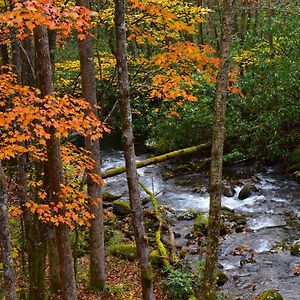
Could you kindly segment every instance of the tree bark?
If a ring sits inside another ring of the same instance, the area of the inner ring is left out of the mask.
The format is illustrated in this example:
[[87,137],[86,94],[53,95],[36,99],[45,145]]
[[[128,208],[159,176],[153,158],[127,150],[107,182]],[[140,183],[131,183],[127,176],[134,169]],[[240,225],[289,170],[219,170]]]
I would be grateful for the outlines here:
[[3,271],[4,277],[4,287],[5,295],[7,300],[17,300],[16,291],[16,286],[15,273],[13,264],[13,260],[11,250],[10,234],[8,214],[8,199],[7,192],[6,181],[2,165],[0,160],[0,225],[1,223],[0,230],[0,253],[2,254],[1,261],[3,263],[4,273]]
[[[62,295],[65,300],[77,300],[75,277],[69,233],[69,227],[65,224],[59,224],[56,228],[56,243],[58,254],[60,270],[60,274],[62,279]],[[36,66],[38,86],[43,96],[45,96],[54,92],[50,54],[48,36],[46,28],[44,26],[40,26],[35,29],[34,33],[36,52]],[[50,199],[55,202],[61,201],[60,197],[61,191],[61,185],[63,181],[60,145],[60,140],[55,137],[55,129],[51,126],[48,130],[50,137],[46,144],[47,150],[47,157],[49,181]]]
[[[173,151],[165,154],[153,157],[151,157],[142,161],[135,162],[136,166],[136,168],[140,168],[153,164],[165,161],[169,159],[176,158],[187,155],[195,153],[206,148],[211,144],[207,143],[182,149]],[[115,176],[123,173],[126,172],[126,166],[122,166],[106,170],[102,175],[103,179]]]
[[[89,241],[90,263],[90,289],[103,290],[105,285],[106,276],[105,271],[105,260],[104,237],[103,212],[102,195],[102,186],[88,177],[87,186],[89,197],[97,202],[97,204],[90,203],[90,212],[96,216],[91,222],[91,226],[89,230]],[[98,116],[96,92],[96,86],[93,56],[92,39],[90,35],[87,35],[84,40],[79,41],[81,78],[82,84],[82,96],[91,104],[93,113]],[[92,171],[93,174],[101,175],[101,156],[99,139],[92,141],[91,138],[87,137],[85,142],[87,150],[91,151],[91,158],[96,162]],[[76,0],[77,5],[85,6],[85,7],[90,8],[90,0]]]
[[122,137],[125,159],[128,188],[129,190],[129,196],[132,212],[134,232],[140,263],[143,300],[153,300],[153,276],[151,267],[143,217],[142,203],[140,198],[140,194],[136,163],[135,164],[136,159],[134,145],[132,123],[132,117],[129,93],[128,71],[127,60],[126,41],[125,2],[124,0],[115,0],[115,24],[117,48],[116,54],[117,64],[119,94],[119,103],[121,112],[122,132]]
[[226,100],[228,80],[230,54],[231,36],[232,24],[231,24],[233,5],[233,0],[224,0],[223,3],[222,29],[221,52],[221,62],[217,80],[217,84],[214,102],[213,136],[211,158],[210,185],[210,201],[209,220],[205,267],[204,276],[204,280],[202,288],[202,299],[207,300],[216,299],[216,279],[215,275],[217,266],[219,250],[220,216],[221,205],[222,187],[223,152],[224,145],[225,125],[225,120]]

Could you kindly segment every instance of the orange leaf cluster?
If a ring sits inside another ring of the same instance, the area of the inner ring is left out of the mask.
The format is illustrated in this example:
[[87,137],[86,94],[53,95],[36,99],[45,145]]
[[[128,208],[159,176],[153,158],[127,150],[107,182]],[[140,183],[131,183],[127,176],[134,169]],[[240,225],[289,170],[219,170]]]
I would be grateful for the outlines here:
[[[68,95],[60,97],[55,94],[48,95],[44,98],[39,97],[39,92],[26,86],[20,86],[16,84],[14,74],[9,72],[4,74],[0,74],[0,127],[1,133],[0,140],[1,146],[0,159],[9,159],[23,153],[31,153],[37,159],[43,160],[43,152],[47,141],[50,137],[48,130],[51,127],[55,129],[56,138],[67,137],[71,131],[85,136],[91,136],[92,140],[102,137],[103,131],[110,131],[93,113],[89,103],[82,99],[78,99]],[[8,106],[7,99],[10,99]]]
[[41,25],[45,26],[51,30],[55,30],[64,37],[70,36],[73,30],[76,30],[78,39],[84,39],[85,35],[91,28],[91,18],[96,14],[84,7],[74,6],[56,5],[56,1],[48,0],[27,0],[23,1],[17,0],[13,0],[13,10],[0,14],[0,31],[1,35],[7,35],[7,37],[13,28],[16,32],[16,37],[22,39],[28,36],[37,27]]
[[[154,88],[151,95],[153,97],[161,98],[165,100],[180,100],[197,101],[197,99],[192,93],[193,88],[199,81],[199,77],[203,80],[211,83],[215,82],[219,65],[219,59],[212,56],[215,50],[206,44],[201,50],[197,45],[188,42],[175,44],[165,47],[163,52],[157,55],[153,59],[153,63],[160,68],[160,73],[153,77],[153,84]],[[196,74],[199,76],[192,76]]]

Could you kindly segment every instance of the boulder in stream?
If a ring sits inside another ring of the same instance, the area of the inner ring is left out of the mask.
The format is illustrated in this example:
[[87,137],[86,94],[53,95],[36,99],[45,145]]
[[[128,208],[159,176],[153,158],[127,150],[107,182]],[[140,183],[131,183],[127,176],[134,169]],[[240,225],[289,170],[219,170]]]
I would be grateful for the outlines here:
[[258,193],[258,190],[256,186],[252,184],[247,184],[241,189],[240,193],[239,191],[238,199],[243,200],[247,198],[248,198],[254,194]]
[[269,289],[271,290],[267,290],[258,295],[255,299],[260,300],[284,300],[283,296],[276,290],[274,289]]

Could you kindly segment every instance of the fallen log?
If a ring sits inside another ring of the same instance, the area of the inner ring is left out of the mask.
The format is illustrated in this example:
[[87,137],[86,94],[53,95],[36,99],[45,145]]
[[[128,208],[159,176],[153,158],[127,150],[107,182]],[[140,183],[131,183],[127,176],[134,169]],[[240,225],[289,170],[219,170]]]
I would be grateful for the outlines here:
[[[135,162],[138,169],[149,165],[165,161],[172,158],[175,158],[195,153],[206,148],[211,145],[209,144],[211,143],[205,143],[207,144],[203,144],[182,149],[174,151],[161,155],[149,158],[142,161]],[[103,179],[115,176],[123,173],[127,170],[125,166],[121,166],[111,169],[109,169],[103,172],[102,177]]]
[[[162,215],[159,209],[159,206],[156,198],[153,192],[151,192],[142,182],[138,182],[142,188],[150,197],[151,202],[153,206],[155,215],[159,222],[159,228],[155,233],[155,238],[158,250],[162,258],[164,267],[169,270],[171,266],[170,263],[170,259],[173,261],[174,262],[178,262],[178,258],[176,254],[174,238],[174,235],[171,226],[167,224]],[[161,239],[161,232],[164,225],[166,225],[168,228],[169,235],[171,248],[171,253],[169,258],[168,252],[164,244]]]

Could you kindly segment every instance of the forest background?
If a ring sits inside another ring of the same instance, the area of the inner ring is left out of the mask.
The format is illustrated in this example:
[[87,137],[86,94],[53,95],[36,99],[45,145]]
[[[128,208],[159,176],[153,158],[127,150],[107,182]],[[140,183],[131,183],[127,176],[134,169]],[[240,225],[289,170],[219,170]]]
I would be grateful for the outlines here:
[[[117,64],[120,49],[115,27],[115,9],[113,1],[92,1],[88,8],[89,1],[3,1],[0,5],[1,72],[0,76],[1,136],[1,159],[9,185],[7,192],[12,222],[16,228],[21,228],[21,234],[14,237],[19,240],[13,246],[14,255],[29,278],[31,299],[45,296],[44,285],[46,255],[56,260],[53,228],[43,224],[52,224],[61,240],[69,242],[69,233],[78,227],[92,224],[97,217],[91,195],[84,188],[87,173],[90,188],[104,184],[95,163],[99,151],[94,142],[104,134],[121,128],[122,113],[117,105],[121,89]],[[128,70],[134,134],[145,137],[147,146],[158,154],[208,142],[212,137],[213,107],[218,70],[220,65],[222,9],[221,1],[198,1],[130,0],[126,12],[127,32]],[[232,26],[233,35],[226,119],[225,162],[254,158],[272,163],[281,162],[294,176],[299,176],[300,154],[299,47],[299,1],[241,1],[235,3]],[[89,144],[88,151],[74,147],[69,141],[74,132],[85,137]],[[84,76],[84,51],[89,62],[93,64],[95,82]],[[50,262],[51,288],[56,292],[61,284]],[[52,161],[57,170],[44,170],[44,161]],[[48,35],[48,49],[50,61],[45,62],[45,35]],[[64,290],[70,299],[75,299],[71,291],[74,287],[66,286]],[[95,94],[91,96],[84,89],[90,81]],[[29,272],[25,269],[27,259],[29,263]],[[66,270],[66,278],[74,273]],[[47,235],[48,246],[42,242]],[[72,252],[66,261],[72,262]],[[33,232],[38,233],[31,242]],[[61,201],[59,194],[68,200]],[[58,152],[62,161],[56,160]],[[20,288],[26,295],[26,289]]]

